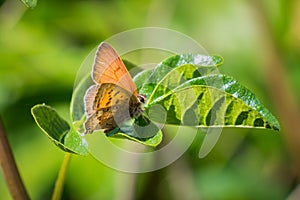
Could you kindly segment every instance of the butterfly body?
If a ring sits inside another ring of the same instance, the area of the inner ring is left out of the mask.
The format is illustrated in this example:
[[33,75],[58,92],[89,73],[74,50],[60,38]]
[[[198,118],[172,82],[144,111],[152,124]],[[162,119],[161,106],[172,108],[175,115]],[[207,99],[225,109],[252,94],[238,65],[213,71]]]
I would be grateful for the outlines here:
[[104,129],[104,132],[107,133],[119,126],[125,121],[138,117],[139,115],[143,113],[143,104],[145,101],[145,97],[138,94],[135,86],[126,68],[122,61],[113,49],[106,43],[102,43],[99,47],[96,56],[92,74],[93,79],[96,84],[91,86],[87,91],[84,98],[86,115],[87,115],[87,119],[85,123],[85,133],[91,133],[95,130]]

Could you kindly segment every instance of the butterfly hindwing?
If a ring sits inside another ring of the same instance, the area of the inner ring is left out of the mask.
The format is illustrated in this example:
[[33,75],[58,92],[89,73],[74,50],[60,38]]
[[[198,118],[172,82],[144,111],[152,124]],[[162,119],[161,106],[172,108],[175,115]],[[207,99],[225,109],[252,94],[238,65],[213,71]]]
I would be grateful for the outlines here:
[[87,91],[84,98],[85,107],[85,111],[88,118],[90,116],[95,112],[94,107],[94,102],[97,97],[97,94],[99,90],[100,86],[101,85],[92,85]]
[[85,96],[85,103],[86,113],[88,117],[85,126],[87,132],[91,132],[90,130],[104,129],[107,130],[113,129],[119,125],[123,122],[132,118],[132,116],[135,116],[136,109],[140,106],[138,99],[128,91],[122,88],[117,85],[109,83],[98,85],[94,85],[89,88]]

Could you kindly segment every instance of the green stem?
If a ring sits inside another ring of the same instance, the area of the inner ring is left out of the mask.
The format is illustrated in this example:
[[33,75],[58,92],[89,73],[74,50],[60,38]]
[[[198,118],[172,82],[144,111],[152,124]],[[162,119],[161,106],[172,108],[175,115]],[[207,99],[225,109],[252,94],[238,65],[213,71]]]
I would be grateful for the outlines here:
[[70,153],[66,153],[61,167],[59,172],[58,177],[56,181],[55,186],[52,197],[52,200],[59,200],[61,199],[64,183],[66,176],[68,166],[70,162],[71,156],[71,154]]
[[18,199],[26,200],[30,199],[23,183],[16,165],[16,163],[11,150],[8,140],[6,136],[4,127],[0,118],[0,162],[7,185],[8,188],[13,199]]

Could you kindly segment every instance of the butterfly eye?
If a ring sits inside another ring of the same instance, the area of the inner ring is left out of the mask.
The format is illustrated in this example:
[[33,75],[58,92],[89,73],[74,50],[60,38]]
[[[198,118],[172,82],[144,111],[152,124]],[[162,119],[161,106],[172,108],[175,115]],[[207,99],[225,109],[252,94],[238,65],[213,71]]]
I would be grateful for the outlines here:
[[139,94],[138,97],[139,102],[144,103],[147,101],[147,97],[145,95],[141,94]]

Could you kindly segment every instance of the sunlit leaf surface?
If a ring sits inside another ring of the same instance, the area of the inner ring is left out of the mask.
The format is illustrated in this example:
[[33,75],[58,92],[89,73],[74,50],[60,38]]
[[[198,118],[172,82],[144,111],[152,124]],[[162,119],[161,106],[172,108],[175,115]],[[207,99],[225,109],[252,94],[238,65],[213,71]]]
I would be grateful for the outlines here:
[[60,117],[54,109],[46,105],[41,104],[33,107],[31,111],[33,116],[35,120],[38,125],[48,137],[48,138],[64,151],[83,155],[87,155],[86,145],[82,137],[72,128],[70,126],[65,120]]

